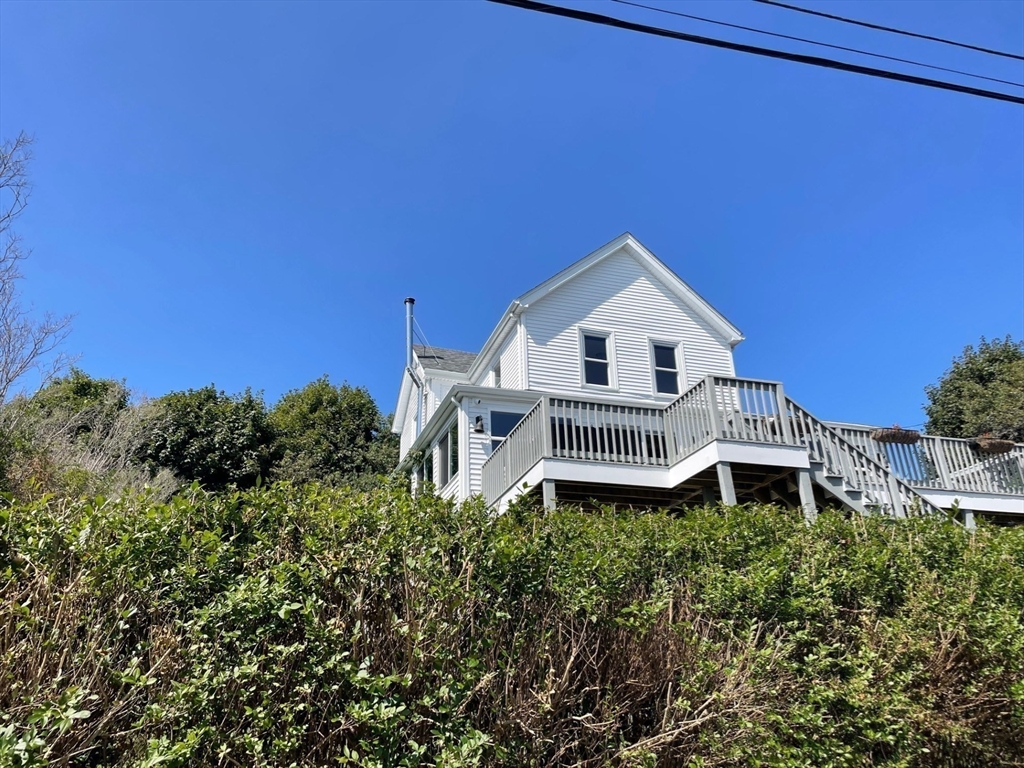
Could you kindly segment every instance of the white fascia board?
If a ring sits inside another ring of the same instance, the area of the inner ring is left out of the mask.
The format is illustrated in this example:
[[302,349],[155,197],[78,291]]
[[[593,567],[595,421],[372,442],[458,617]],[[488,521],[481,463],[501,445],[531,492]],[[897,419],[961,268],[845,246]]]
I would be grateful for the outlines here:
[[961,509],[978,512],[988,512],[1024,515],[1024,497],[1020,496],[988,494],[975,492],[952,491],[915,487],[916,492],[922,496],[929,502],[943,509],[950,509],[956,503]]
[[621,250],[640,262],[656,278],[685,304],[690,307],[733,347],[744,339],[743,334],[674,272],[645,247],[631,234],[627,232],[591,253],[519,297],[512,305],[519,304],[525,309],[545,297],[586,270]]
[[441,369],[427,368],[423,368],[424,376],[428,378],[436,378],[459,382],[469,381],[467,374]]
[[487,340],[465,376],[466,381],[476,381],[479,375],[490,367],[493,358],[500,350],[510,333],[516,329],[519,316],[522,312],[523,308],[518,301],[512,301],[502,318]]
[[686,304],[692,308],[734,347],[744,339],[742,333],[708,302],[672,270],[639,242],[630,235],[624,249],[629,251],[660,279],[663,284],[671,290]]
[[630,233],[625,233],[615,239],[580,259],[525,293],[514,302],[527,307],[549,294],[584,271],[617,251],[625,245],[631,237]]

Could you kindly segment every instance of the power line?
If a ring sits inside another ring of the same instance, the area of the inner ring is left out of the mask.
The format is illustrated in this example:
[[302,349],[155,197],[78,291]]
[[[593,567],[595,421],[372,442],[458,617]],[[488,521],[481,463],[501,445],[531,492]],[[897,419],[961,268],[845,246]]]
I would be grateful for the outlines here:
[[848,18],[797,6],[791,5],[775,0],[754,0],[757,2],[781,8],[861,26],[916,38],[928,40],[1017,60],[1024,61],[1024,56],[945,39]]
[[858,65],[826,58],[737,43],[730,41],[694,35],[593,13],[529,0],[487,0],[491,2],[522,8],[548,14],[699,44],[816,66],[957,92],[1024,105],[1024,98],[1010,94],[980,89],[969,86]]
[[981,79],[1017,87],[1024,88],[1024,84],[916,61],[808,39],[698,16],[634,2],[630,0],[612,0],[612,2],[703,22],[746,31],[859,54],[942,71],[969,77]]

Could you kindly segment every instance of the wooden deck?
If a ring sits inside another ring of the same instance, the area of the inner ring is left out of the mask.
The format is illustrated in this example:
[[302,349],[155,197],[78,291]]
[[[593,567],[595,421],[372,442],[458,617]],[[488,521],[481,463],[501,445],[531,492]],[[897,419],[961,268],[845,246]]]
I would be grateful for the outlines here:
[[[999,457],[980,454],[965,440],[925,436],[915,445],[881,444],[871,439],[869,428],[822,422],[788,398],[779,382],[708,376],[667,406],[635,404],[611,399],[544,395],[482,466],[482,489],[486,502],[499,505],[524,490],[521,483],[557,477],[566,498],[581,498],[589,486],[634,487],[638,499],[655,497],[669,503],[707,500],[707,467],[694,460],[700,456],[728,468],[730,455],[738,457],[746,466],[763,464],[768,485],[779,467],[805,468],[827,496],[861,512],[876,511],[898,516],[914,513],[936,513],[950,505],[950,493],[959,494],[976,504],[979,497],[996,497],[995,509],[1015,513],[1018,499],[1024,515],[1024,444]],[[731,477],[718,469],[719,497],[727,501],[736,498]],[[804,464],[791,460],[794,450],[802,455]],[[741,450],[743,446],[761,449],[760,453]],[[689,465],[693,476],[679,470]]]

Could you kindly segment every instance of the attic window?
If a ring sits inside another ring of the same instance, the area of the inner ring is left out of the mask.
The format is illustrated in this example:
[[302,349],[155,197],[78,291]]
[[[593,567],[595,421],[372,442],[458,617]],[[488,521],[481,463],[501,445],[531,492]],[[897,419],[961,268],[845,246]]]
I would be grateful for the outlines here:
[[584,383],[599,386],[610,386],[608,346],[608,337],[591,333],[584,333],[582,337],[583,341],[583,353]]

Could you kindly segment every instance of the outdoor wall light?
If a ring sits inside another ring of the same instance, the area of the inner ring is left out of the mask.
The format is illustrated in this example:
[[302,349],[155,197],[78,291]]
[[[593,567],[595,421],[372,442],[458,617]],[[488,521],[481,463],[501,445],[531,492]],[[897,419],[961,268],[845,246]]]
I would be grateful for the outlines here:
[[474,422],[474,433],[484,433],[484,421],[482,415],[476,415]]

